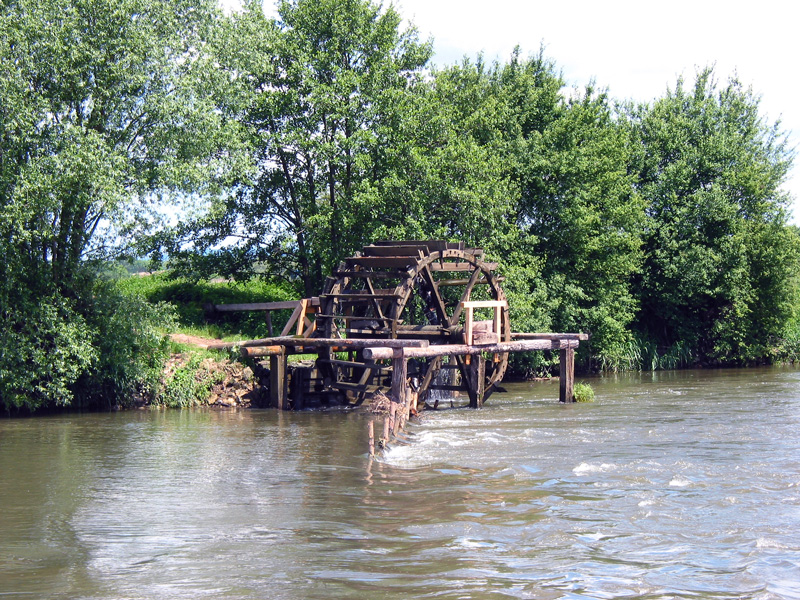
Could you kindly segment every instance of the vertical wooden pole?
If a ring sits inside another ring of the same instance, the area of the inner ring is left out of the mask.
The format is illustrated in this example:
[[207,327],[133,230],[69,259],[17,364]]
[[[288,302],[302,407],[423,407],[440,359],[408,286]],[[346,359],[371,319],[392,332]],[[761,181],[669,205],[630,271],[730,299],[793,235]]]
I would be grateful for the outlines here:
[[375,453],[374,436],[374,422],[371,418],[368,423],[369,450],[369,454],[370,458],[373,458]]
[[305,367],[300,368],[295,368],[292,373],[288,396],[292,400],[292,404],[295,410],[301,410],[304,408],[305,392],[309,387],[310,369]]
[[569,347],[560,349],[560,382],[559,399],[561,403],[574,402],[574,348]]
[[468,370],[471,381],[468,388],[475,391],[470,394],[470,408],[481,408],[485,392],[485,361],[482,355],[478,354],[469,366]]
[[286,348],[282,347],[281,354],[270,356],[270,402],[272,407],[284,410],[288,410],[287,395],[286,364]]
[[266,321],[268,328],[268,332],[270,337],[273,337],[274,333],[273,332],[273,326],[271,316],[271,311],[267,310],[266,313]]
[[402,403],[405,398],[405,392],[407,385],[407,360],[405,356],[403,348],[396,348],[393,352],[392,368],[393,368],[392,376],[391,401],[397,403]]

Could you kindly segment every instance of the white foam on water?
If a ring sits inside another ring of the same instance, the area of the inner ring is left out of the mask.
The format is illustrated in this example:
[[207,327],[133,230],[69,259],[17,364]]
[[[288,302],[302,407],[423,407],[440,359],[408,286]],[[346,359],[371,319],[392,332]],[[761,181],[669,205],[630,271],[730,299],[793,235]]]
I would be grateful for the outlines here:
[[680,476],[675,476],[669,483],[669,487],[686,487],[692,485],[692,482],[689,480]]
[[582,463],[573,469],[573,473],[577,475],[586,475],[594,473],[599,473],[611,471],[617,468],[615,464],[603,463],[598,465],[596,464]]
[[756,544],[757,549],[776,549],[785,550],[790,548],[788,546],[777,541],[761,537],[757,539]]
[[473,540],[466,537],[460,537],[455,539],[452,545],[453,546],[466,549],[484,548],[498,548],[497,544],[477,540]]

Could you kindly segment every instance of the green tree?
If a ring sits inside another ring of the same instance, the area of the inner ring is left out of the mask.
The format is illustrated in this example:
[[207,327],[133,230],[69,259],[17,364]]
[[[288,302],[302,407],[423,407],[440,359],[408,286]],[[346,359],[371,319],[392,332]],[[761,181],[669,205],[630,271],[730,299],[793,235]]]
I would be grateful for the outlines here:
[[224,113],[247,128],[252,155],[257,171],[252,185],[242,185],[204,216],[180,229],[178,240],[193,239],[201,254],[226,239],[238,241],[214,256],[233,271],[245,270],[261,260],[275,273],[299,279],[304,295],[318,294],[322,281],[337,261],[374,236],[363,218],[365,202],[360,196],[385,173],[383,150],[405,93],[420,81],[421,71],[430,56],[430,45],[418,41],[415,29],[400,30],[400,15],[391,7],[384,9],[366,0],[300,0],[280,2],[278,19],[265,18],[260,2],[246,2],[243,13],[234,16],[217,37],[217,55],[221,70],[228,74],[235,89],[219,99]]
[[232,155],[218,151],[228,131],[201,92],[199,72],[208,65],[203,42],[216,17],[216,4],[210,0],[12,0],[4,2],[0,16],[0,295],[0,315],[5,345],[0,363],[0,398],[5,405],[68,403],[74,393],[73,384],[89,368],[102,363],[97,351],[100,323],[92,309],[97,292],[90,262],[121,248],[116,234],[141,230],[141,208],[159,192],[202,188]]
[[557,103],[552,110],[553,120],[527,138],[520,162],[520,176],[522,191],[521,214],[523,224],[537,240],[534,252],[544,257],[545,265],[542,277],[548,292],[552,322],[556,330],[590,332],[592,353],[603,362],[612,362],[630,338],[630,329],[637,307],[632,285],[642,263],[641,236],[643,205],[633,186],[633,178],[629,171],[632,149],[628,128],[615,114],[607,95],[589,90]]
[[780,189],[793,159],[778,123],[767,125],[759,113],[759,98],[733,78],[720,88],[710,68],[699,72],[693,86],[687,89],[682,79],[665,97],[635,112],[635,130],[641,142],[641,153],[635,163],[639,179],[637,187],[647,204],[646,256],[640,290],[641,308],[639,327],[650,337],[666,347],[683,341],[705,360],[747,362],[768,358],[791,314],[792,280],[797,274],[798,239],[786,226],[788,196]]

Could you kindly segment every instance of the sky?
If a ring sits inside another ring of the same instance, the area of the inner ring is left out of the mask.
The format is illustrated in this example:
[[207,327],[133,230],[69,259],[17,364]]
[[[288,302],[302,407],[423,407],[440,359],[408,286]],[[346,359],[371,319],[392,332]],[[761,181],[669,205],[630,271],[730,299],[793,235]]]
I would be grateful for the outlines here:
[[[800,36],[797,32],[800,6],[785,0],[742,1],[738,0],[673,0],[669,3],[644,0],[532,0],[394,0],[393,4],[406,21],[415,24],[422,39],[433,38],[435,64],[445,66],[482,52],[485,59],[505,62],[517,44],[524,55],[535,54],[543,44],[546,57],[553,59],[570,86],[583,86],[592,80],[614,98],[648,102],[662,96],[682,76],[691,83],[697,70],[712,64],[721,84],[732,74],[761,97],[761,113],[770,124],[780,119],[784,130],[790,132],[790,146],[800,149],[800,80],[794,66],[800,58]],[[800,156],[784,187],[795,198],[793,222],[800,225]]]

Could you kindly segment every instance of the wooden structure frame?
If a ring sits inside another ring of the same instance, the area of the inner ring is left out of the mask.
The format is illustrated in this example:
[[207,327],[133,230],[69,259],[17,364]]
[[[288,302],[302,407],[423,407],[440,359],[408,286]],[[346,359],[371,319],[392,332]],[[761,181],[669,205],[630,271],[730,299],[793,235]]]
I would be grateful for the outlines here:
[[[264,310],[268,319],[271,311],[293,309],[292,316],[280,336],[240,343],[242,355],[253,357],[269,357],[271,378],[270,393],[272,407],[303,409],[307,400],[315,396],[356,405],[378,389],[390,390],[394,401],[403,401],[412,391],[416,400],[424,404],[434,388],[464,392],[471,407],[480,407],[497,387],[507,368],[509,353],[536,350],[559,351],[561,367],[560,401],[573,401],[574,352],[586,334],[511,333],[507,300],[494,271],[497,265],[484,260],[483,251],[457,243],[432,240],[427,241],[375,242],[341,263],[328,280],[319,298],[252,305],[216,305],[215,310]],[[290,367],[286,359],[293,354],[315,354],[314,367]],[[437,385],[437,374],[445,367],[455,372],[455,382]],[[474,321],[476,311],[492,310],[491,321]]]

